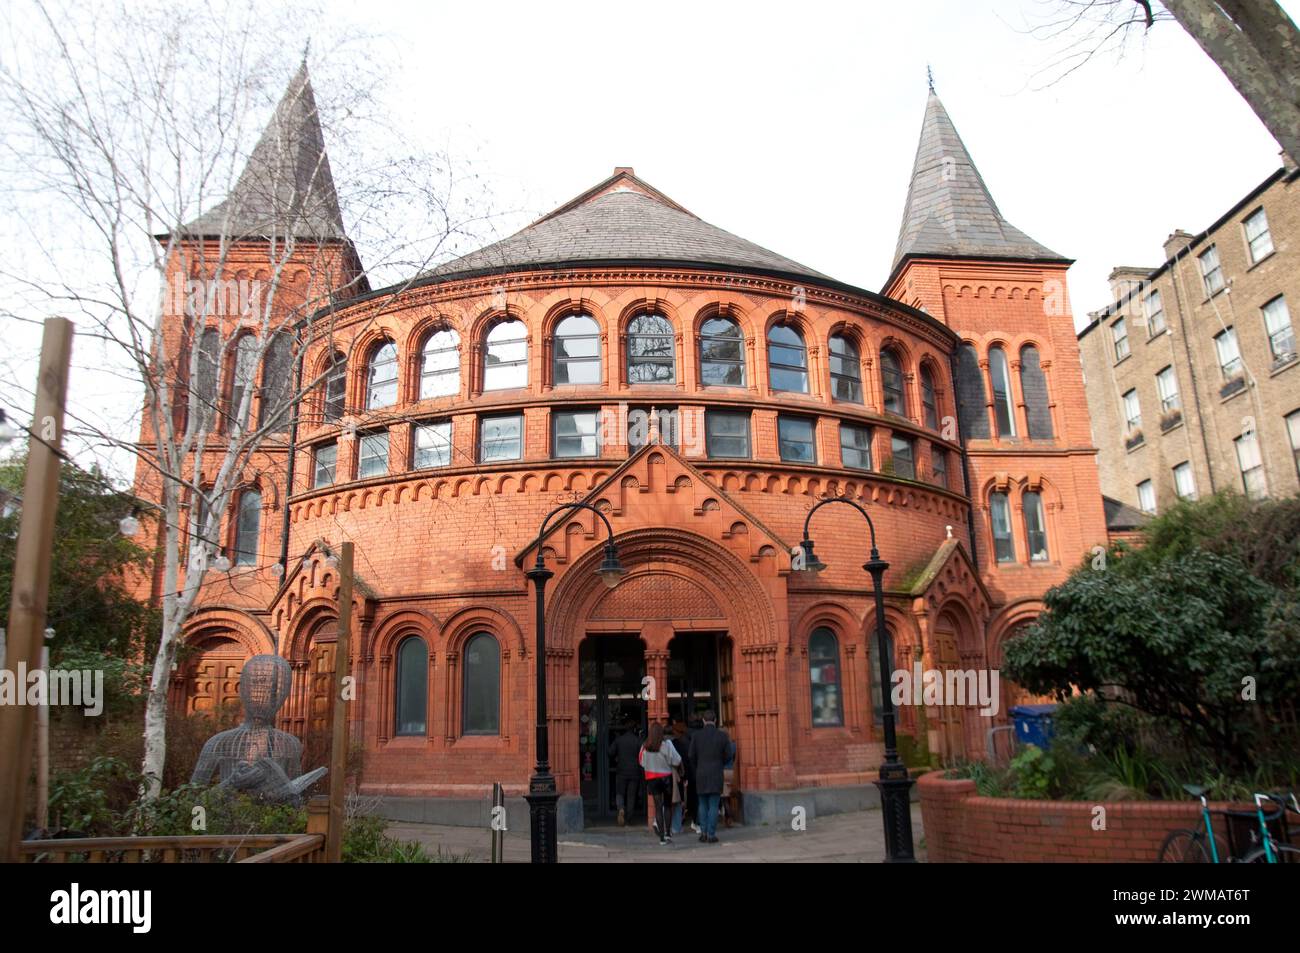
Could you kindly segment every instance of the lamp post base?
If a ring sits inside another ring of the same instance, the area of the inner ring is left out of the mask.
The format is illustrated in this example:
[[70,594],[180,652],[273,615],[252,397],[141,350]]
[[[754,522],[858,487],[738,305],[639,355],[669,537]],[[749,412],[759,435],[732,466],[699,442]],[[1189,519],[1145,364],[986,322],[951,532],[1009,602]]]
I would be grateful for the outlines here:
[[915,862],[910,811],[910,790],[915,781],[909,777],[905,764],[885,762],[879,769],[879,779],[875,783],[881,794],[882,818],[886,849],[886,862]]
[[558,863],[557,824],[557,804],[559,797],[554,776],[548,772],[538,772],[531,777],[529,791],[526,799],[530,808],[530,821],[531,863]]

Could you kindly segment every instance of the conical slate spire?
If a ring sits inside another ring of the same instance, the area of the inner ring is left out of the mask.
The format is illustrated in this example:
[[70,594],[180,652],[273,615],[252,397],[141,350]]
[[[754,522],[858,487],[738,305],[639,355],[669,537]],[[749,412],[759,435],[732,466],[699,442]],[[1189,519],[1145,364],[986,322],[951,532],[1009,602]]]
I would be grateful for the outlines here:
[[347,240],[326,151],[315,100],[304,59],[272,116],[229,197],[183,228],[183,233],[195,236],[238,238],[288,236],[304,240]]
[[892,268],[896,268],[906,256],[966,257],[1066,261],[1065,257],[1036,242],[1004,219],[938,96],[930,88],[925,114]]

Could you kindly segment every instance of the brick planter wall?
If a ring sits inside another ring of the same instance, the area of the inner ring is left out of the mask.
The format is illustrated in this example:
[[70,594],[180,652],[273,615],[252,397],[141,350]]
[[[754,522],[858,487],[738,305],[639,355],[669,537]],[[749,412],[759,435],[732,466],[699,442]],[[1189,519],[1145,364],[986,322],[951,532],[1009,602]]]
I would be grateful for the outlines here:
[[[1166,833],[1173,828],[1200,828],[1200,808],[1197,802],[1072,802],[979,797],[974,780],[945,778],[942,770],[922,775],[918,782],[928,858],[934,862],[1154,862]],[[1093,830],[1094,811],[1097,806],[1105,807],[1105,830]],[[1214,809],[1242,806],[1212,803]]]

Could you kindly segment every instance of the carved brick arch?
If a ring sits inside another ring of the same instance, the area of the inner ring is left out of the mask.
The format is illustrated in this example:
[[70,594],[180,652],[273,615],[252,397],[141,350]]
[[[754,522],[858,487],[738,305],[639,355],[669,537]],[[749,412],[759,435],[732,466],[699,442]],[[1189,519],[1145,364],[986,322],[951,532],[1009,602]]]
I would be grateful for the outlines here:
[[[691,576],[715,594],[730,626],[731,636],[738,647],[774,643],[780,638],[777,617],[767,593],[757,578],[736,555],[721,545],[691,532],[664,528],[649,528],[618,534],[615,539],[623,566],[631,568],[648,563],[672,568]],[[603,584],[594,572],[603,556],[603,546],[594,545],[569,565],[560,579],[550,603],[548,631],[556,648],[572,651],[580,639],[591,608],[604,596]]]
[[274,653],[273,636],[258,620],[237,609],[214,607],[201,610],[186,623],[181,635],[181,644],[188,648],[183,664],[173,671],[169,683],[168,707],[185,714],[236,714],[239,710],[238,685],[243,666],[253,655]]
[[675,335],[680,336],[684,331],[682,314],[679,307],[663,296],[650,296],[644,293],[647,289],[638,288],[628,293],[633,296],[624,302],[624,295],[610,302],[610,309],[618,314],[614,328],[617,338],[621,341],[632,319],[644,314],[657,314],[668,320],[673,327]]
[[981,632],[982,628],[976,620],[976,614],[972,609],[964,593],[956,592],[945,599],[934,616],[937,626],[946,619],[957,638],[957,647],[964,661],[968,659],[984,660],[984,647]]
[[275,635],[259,619],[237,608],[212,606],[200,609],[187,620],[182,630],[181,644],[185,646],[195,645],[208,638],[217,637],[227,638],[239,643],[250,655],[263,654],[273,654],[277,651]]
[[337,624],[338,608],[336,601],[319,595],[304,602],[289,624],[289,632],[282,645],[281,654],[292,663],[297,662],[305,662],[309,657],[312,640],[324,626],[330,623]]
[[[512,646],[523,656],[527,654],[527,645],[523,631],[516,620],[510,613],[496,607],[479,605],[466,607],[449,616],[441,625],[438,642],[442,650],[448,653],[459,653],[468,639],[479,631],[488,631],[498,639],[503,651]],[[434,648],[431,640],[430,649]]]
[[1006,640],[1019,627],[1033,622],[1046,611],[1045,603],[1039,599],[1023,599],[1005,607],[986,625],[986,654],[989,666],[999,669],[1003,663],[1003,652]]
[[442,623],[431,613],[415,609],[403,609],[389,613],[372,626],[362,648],[361,655],[374,657],[393,654],[398,643],[407,636],[413,634],[421,636],[431,651],[436,635],[442,630]]
[[865,632],[862,618],[840,603],[827,600],[818,602],[806,609],[791,627],[790,647],[792,651],[806,652],[811,633],[816,629],[823,626],[831,629],[839,640],[842,648],[848,644],[865,645]]
[[[987,626],[986,652],[989,668],[1001,671],[1004,661],[1004,650],[1007,640],[1013,637],[1020,627],[1031,623],[1046,611],[1045,603],[1038,599],[1025,599],[1006,606]],[[1002,695],[1000,709],[996,720],[1003,723],[1009,721],[1009,709],[1018,704],[1050,701],[1045,697],[1032,695],[1004,675],[1000,680]]]
[[407,399],[407,395],[401,392],[401,379],[400,370],[407,355],[401,344],[401,335],[396,328],[389,325],[376,323],[369,327],[355,338],[347,354],[347,396],[345,402],[347,407],[366,411],[365,395],[370,364],[373,358],[383,344],[391,342],[396,347],[399,373],[399,393],[396,402],[401,403]]

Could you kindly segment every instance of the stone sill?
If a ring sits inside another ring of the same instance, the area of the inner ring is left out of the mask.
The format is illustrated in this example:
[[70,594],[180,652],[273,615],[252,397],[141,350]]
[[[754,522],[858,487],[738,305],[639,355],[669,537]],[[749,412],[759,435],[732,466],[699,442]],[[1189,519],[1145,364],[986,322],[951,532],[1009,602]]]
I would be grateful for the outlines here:
[[1277,366],[1272,369],[1270,373],[1270,378],[1274,377],[1300,364],[1300,355],[1285,363]]

